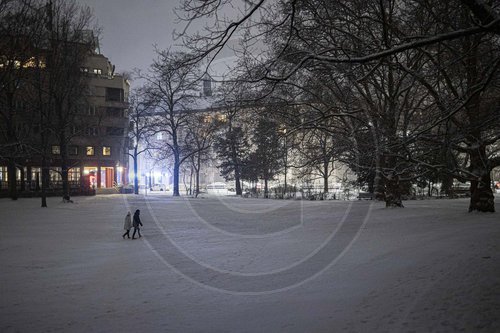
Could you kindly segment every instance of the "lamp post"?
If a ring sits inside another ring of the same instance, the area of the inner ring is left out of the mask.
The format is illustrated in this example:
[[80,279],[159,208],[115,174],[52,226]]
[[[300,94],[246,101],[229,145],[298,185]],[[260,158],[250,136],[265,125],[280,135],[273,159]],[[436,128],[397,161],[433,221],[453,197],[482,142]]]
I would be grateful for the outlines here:
[[284,139],[284,180],[284,191],[283,195],[285,199],[287,188],[287,143],[286,128],[283,129]]

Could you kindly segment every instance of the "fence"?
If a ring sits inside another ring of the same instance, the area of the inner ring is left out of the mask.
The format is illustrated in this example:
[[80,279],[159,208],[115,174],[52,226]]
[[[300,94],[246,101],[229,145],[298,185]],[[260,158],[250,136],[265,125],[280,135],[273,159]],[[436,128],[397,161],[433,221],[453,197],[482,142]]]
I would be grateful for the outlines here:
[[[36,197],[41,195],[41,186],[34,181],[25,181],[24,183],[21,181],[17,181],[16,184],[17,193],[19,197]],[[95,195],[95,189],[89,188],[82,186],[79,181],[68,181],[70,196],[89,195]],[[50,181],[47,188],[45,190],[47,196],[63,196],[63,181]],[[8,182],[4,181],[0,181],[0,197],[9,197]]]

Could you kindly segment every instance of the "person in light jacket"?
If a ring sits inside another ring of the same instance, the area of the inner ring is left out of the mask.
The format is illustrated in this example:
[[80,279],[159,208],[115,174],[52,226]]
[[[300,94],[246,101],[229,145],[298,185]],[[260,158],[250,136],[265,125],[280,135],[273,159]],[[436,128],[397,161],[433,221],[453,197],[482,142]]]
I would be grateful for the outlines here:
[[133,219],[133,223],[134,231],[132,237],[132,239],[136,239],[135,238],[136,231],[138,234],[139,238],[142,237],[141,235],[139,226],[143,226],[139,216],[140,215],[140,211],[141,210],[137,209],[134,214]]
[[131,231],[132,223],[131,212],[129,211],[126,216],[125,218],[124,225],[124,230],[126,231],[122,236],[124,239],[126,235],[127,236],[129,240],[131,238],[130,235],[130,229]]

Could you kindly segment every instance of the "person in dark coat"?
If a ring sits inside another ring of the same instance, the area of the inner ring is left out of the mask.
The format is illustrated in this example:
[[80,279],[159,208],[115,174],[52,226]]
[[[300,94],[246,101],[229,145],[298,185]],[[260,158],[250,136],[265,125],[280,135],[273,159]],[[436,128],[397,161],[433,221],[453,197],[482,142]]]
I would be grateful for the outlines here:
[[136,239],[135,238],[136,231],[138,234],[138,238],[142,237],[141,235],[139,226],[143,226],[139,216],[140,215],[140,211],[141,210],[137,209],[134,214],[133,219],[133,223],[134,231],[132,237],[132,239]]

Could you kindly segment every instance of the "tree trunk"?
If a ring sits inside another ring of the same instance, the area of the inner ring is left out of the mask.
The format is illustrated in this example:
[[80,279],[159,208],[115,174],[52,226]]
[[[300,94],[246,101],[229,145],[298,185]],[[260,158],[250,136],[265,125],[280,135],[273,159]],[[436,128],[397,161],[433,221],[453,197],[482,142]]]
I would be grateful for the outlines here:
[[42,158],[42,173],[41,178],[42,176],[41,197],[41,207],[47,207],[47,196],[46,189],[48,188],[49,178],[49,169],[47,165],[46,157],[44,155]]
[[179,156],[178,152],[174,152],[174,159],[173,178],[173,196],[180,196],[179,187],[179,181],[180,165]]
[[199,182],[200,172],[201,171],[197,170],[195,172],[195,198],[197,198],[200,192],[199,189]]
[[40,187],[40,172],[36,172],[35,179],[36,184],[35,185],[35,191],[39,192],[41,188]]
[[328,193],[329,189],[328,182],[329,178],[328,171],[328,162],[324,162],[326,163],[323,163],[323,191],[324,193]]
[[8,181],[9,197],[13,200],[17,200],[18,198],[17,187],[16,172],[16,168],[15,161],[9,159],[7,167],[8,177]]
[[265,184],[264,191],[264,198],[267,198],[265,199],[269,198],[268,191],[268,179],[266,179],[268,178],[264,179],[264,186]]
[[197,165],[194,167],[195,171],[195,198],[197,198],[199,194],[199,185],[200,175],[201,161],[199,155],[198,156],[196,162]]
[[471,195],[469,208],[469,212],[476,210],[482,212],[495,212],[494,201],[494,196],[491,185],[490,169],[485,161],[487,161],[485,146],[482,146],[469,155],[471,159],[470,170],[473,174],[477,175],[476,178],[471,181],[471,188],[470,186]]
[[[494,212],[494,196],[491,187],[491,179],[490,175],[491,169],[486,151],[486,146],[482,141],[483,128],[486,120],[489,120],[488,115],[484,109],[488,106],[482,105],[481,94],[474,94],[465,109],[469,120],[470,131],[467,138],[470,146],[478,146],[470,151],[470,165],[469,170],[475,177],[471,182],[471,195],[469,208],[469,212],[476,210],[482,212]],[[471,53],[468,48],[474,45],[479,45],[480,36],[472,36],[465,39],[464,47],[467,51],[465,60],[466,64],[466,72],[467,84],[470,90],[477,85],[483,78],[479,66],[478,46],[472,48]]]
[[62,189],[62,196],[63,200],[69,201],[70,199],[69,181],[68,178],[68,169],[66,151],[66,145],[62,140],[60,141],[61,165]]
[[134,176],[134,194],[138,195],[139,193],[139,188],[138,169],[138,160],[137,147],[135,147],[134,150],[133,160]]
[[375,173],[373,189],[374,197],[377,200],[381,201],[385,201],[386,194],[385,183],[384,179],[382,175],[382,171],[381,171],[378,166],[375,172]]
[[402,203],[401,191],[399,181],[399,177],[393,174],[386,178],[385,187],[386,188],[385,195],[385,199],[386,207],[404,207]]
[[235,185],[236,195],[242,195],[242,189],[241,184],[240,173],[237,166],[237,168],[235,170]]
[[452,197],[453,195],[452,191],[453,181],[453,176],[447,174],[442,177],[441,189],[440,192],[441,196],[443,193],[447,195],[448,197]]
[[26,180],[29,192],[30,191],[34,190],[33,189],[31,185],[32,183],[32,170],[31,166],[27,166],[26,173]]
[[19,168],[20,172],[20,192],[24,192],[26,188],[25,185],[25,174],[24,167],[21,167]]
[[63,189],[63,198],[64,200],[68,200],[70,199],[69,190],[68,169],[68,165],[67,167],[66,162],[61,162],[61,168],[62,172],[61,173]]
[[193,169],[190,170],[189,188],[189,195],[192,195],[193,193]]

